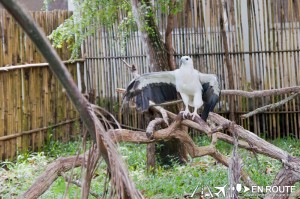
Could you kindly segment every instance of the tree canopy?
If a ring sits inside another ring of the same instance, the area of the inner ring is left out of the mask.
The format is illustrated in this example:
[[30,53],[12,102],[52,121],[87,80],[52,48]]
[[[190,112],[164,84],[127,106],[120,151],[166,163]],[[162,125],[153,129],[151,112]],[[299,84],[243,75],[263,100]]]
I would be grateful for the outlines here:
[[[91,35],[100,27],[106,28],[108,29],[117,23],[118,27],[117,38],[122,46],[126,45],[126,39],[129,37],[130,31],[137,31],[137,26],[132,11],[132,2],[125,0],[74,0],[74,5],[75,9],[72,16],[68,19],[49,35],[49,38],[52,42],[53,46],[60,48],[64,45],[68,45],[68,46],[72,52],[72,58],[79,57],[80,47],[84,40]],[[155,19],[155,13],[158,8],[164,13],[170,13],[175,14],[183,9],[183,0],[160,0],[156,2],[157,6],[148,3],[151,2],[142,0],[140,9],[145,11],[145,16],[151,16]],[[150,33],[154,31],[146,22],[145,25],[142,29]],[[155,20],[155,24],[158,24]]]

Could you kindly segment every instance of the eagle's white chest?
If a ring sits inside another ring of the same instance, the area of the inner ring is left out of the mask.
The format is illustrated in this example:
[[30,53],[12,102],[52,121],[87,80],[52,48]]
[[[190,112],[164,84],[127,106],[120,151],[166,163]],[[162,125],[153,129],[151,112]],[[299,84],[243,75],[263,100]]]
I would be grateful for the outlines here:
[[179,68],[181,69],[177,69],[175,73],[176,83],[176,88],[178,92],[182,92],[192,96],[196,95],[194,94],[202,91],[202,87],[199,80],[197,73],[193,68]]

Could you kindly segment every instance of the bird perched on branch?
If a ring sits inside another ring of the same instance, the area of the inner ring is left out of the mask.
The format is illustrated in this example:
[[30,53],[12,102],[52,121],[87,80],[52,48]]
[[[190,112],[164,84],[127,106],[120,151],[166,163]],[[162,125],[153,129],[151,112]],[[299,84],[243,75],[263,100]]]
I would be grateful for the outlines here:
[[[197,110],[204,104],[204,108],[200,117],[206,122],[209,112],[213,110],[219,98],[220,92],[219,82],[217,76],[213,74],[205,74],[198,71],[194,68],[192,59],[188,56],[183,56],[180,60],[180,68],[173,71],[154,72],[141,75],[131,81],[126,90],[123,102],[128,102],[131,98],[135,101],[137,108],[146,111],[149,107],[149,101],[153,101],[154,103],[159,104],[168,101],[177,100],[177,92],[179,92],[185,106],[185,110],[181,112],[184,118],[185,117],[191,114],[193,120],[198,115]],[[190,113],[188,105],[194,107],[194,111]]]

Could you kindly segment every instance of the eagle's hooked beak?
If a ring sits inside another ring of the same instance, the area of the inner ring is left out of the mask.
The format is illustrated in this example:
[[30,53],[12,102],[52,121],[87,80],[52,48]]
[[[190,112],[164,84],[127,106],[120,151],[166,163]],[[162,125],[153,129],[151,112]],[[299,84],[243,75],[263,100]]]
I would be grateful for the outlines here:
[[191,58],[187,56],[183,56],[183,58],[182,56],[179,62],[179,66],[180,66],[184,63],[188,61],[188,60]]

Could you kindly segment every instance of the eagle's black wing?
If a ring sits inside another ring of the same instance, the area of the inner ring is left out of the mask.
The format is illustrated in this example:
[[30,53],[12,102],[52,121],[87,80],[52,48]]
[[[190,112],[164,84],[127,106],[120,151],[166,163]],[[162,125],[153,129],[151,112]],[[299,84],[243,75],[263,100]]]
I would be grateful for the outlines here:
[[175,76],[174,71],[164,71],[162,72],[156,72],[144,74],[138,77],[131,81],[126,90],[123,100],[123,105],[128,103],[132,99],[135,101],[137,108],[143,110],[141,111],[146,111],[149,107],[149,101],[152,101],[157,104],[162,103],[168,101],[177,100],[177,92],[175,82]]

